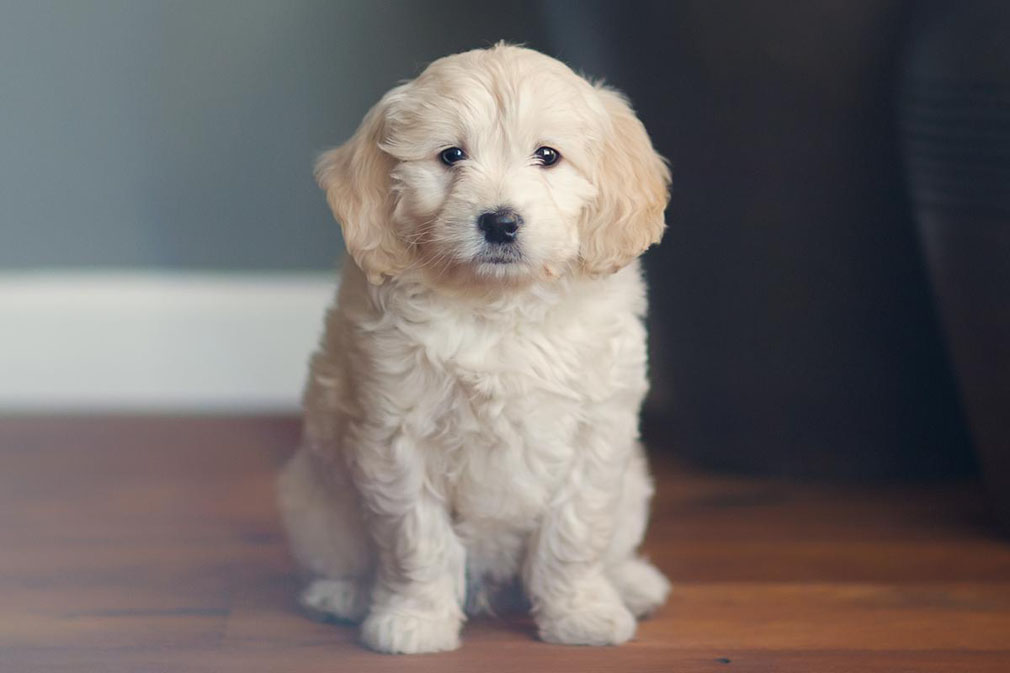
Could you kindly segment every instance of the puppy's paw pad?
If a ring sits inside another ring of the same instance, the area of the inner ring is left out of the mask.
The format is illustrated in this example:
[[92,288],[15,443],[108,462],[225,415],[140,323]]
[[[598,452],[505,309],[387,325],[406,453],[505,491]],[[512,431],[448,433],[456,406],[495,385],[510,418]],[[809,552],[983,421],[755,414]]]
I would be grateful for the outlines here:
[[643,559],[633,558],[612,569],[610,576],[623,602],[636,617],[643,617],[653,612],[665,602],[671,590],[670,582],[656,567]]
[[379,652],[407,654],[446,651],[457,649],[460,645],[459,635],[461,627],[460,619],[452,616],[441,618],[399,613],[391,611],[373,611],[361,626],[361,640],[368,647]]
[[621,603],[616,601],[587,604],[569,612],[544,614],[537,620],[540,637],[547,642],[575,645],[618,645],[631,639],[636,629],[635,616]]
[[367,592],[360,582],[352,579],[342,580],[318,579],[311,582],[300,595],[299,600],[302,606],[311,611],[344,621],[359,622],[364,618],[367,611]]

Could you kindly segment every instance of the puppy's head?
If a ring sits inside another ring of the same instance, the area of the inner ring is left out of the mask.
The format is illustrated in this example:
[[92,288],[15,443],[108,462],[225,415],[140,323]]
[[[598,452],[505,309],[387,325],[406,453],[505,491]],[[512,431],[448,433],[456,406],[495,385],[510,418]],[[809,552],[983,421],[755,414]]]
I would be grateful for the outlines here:
[[443,58],[431,64],[419,77],[388,92],[369,113],[348,143],[321,156],[315,173],[344,232],[347,249],[373,283],[415,269],[435,278],[477,283],[508,283],[555,278],[568,273],[604,274],[619,270],[660,238],[664,227],[663,212],[668,199],[669,172],[625,98],[615,91],[586,81],[560,62],[532,50],[500,45]]

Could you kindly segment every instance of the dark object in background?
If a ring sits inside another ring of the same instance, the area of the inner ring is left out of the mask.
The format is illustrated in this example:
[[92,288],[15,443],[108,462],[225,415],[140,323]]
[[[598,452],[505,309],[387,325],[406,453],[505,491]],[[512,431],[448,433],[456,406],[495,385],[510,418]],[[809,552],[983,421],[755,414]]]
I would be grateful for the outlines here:
[[1003,1],[922,2],[911,30],[902,90],[902,123],[910,187],[918,217],[918,222],[973,438],[992,500],[1004,524],[1010,526],[1010,6]]
[[647,257],[652,317],[653,396],[646,418],[646,434],[672,436],[677,452],[707,466],[752,472],[831,476],[904,476],[963,472],[971,468],[972,458],[935,316],[905,191],[894,109],[896,62],[905,15],[903,2],[845,3],[821,0],[803,3],[697,0],[673,3],[580,3],[558,36],[558,55],[599,67],[631,97],[659,150],[671,159],[673,188],[667,236]]

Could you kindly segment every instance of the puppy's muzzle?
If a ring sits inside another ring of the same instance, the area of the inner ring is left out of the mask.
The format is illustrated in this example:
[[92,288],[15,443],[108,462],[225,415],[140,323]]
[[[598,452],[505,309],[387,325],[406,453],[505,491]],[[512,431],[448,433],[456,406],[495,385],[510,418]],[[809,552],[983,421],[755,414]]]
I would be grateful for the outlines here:
[[494,211],[482,213],[477,220],[477,224],[487,242],[495,244],[510,244],[516,239],[519,229],[523,222],[522,218],[514,210],[507,208],[500,208]]

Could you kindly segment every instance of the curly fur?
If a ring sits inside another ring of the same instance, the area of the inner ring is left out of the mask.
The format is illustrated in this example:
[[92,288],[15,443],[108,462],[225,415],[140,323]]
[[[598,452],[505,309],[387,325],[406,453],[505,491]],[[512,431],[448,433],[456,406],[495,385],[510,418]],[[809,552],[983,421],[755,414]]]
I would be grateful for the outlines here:
[[[638,410],[646,390],[645,295],[636,257],[661,236],[670,174],[626,100],[611,89],[589,83],[559,62],[531,50],[501,44],[440,59],[415,79],[386,93],[346,144],[321,156],[316,175],[343,230],[349,254],[336,303],[326,316],[324,336],[311,362],[306,392],[303,444],[280,477],[280,502],[294,555],[311,578],[301,598],[307,607],[360,624],[363,643],[382,652],[427,652],[456,648],[465,613],[493,606],[519,582],[543,639],[566,644],[616,644],[632,638],[636,619],[661,605],[669,589],[666,579],[635,552],[644,533],[652,487],[638,437]],[[479,214],[506,205],[523,216],[511,263],[492,263],[475,222]],[[530,158],[541,144],[558,149],[563,159],[556,166],[542,167]],[[437,157],[448,146],[464,147],[468,159],[448,168]]]

